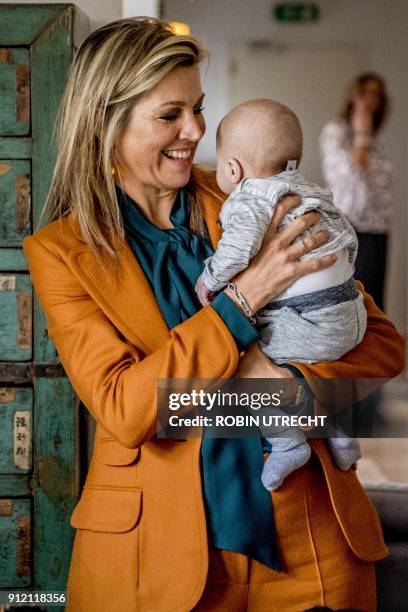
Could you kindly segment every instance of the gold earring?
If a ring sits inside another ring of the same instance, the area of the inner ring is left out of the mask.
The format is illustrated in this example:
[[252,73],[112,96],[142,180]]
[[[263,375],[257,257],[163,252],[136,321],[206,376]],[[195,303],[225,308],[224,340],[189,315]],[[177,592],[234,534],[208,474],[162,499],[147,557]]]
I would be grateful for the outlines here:
[[112,175],[116,174],[115,173],[115,169],[113,166],[111,170],[112,170]]

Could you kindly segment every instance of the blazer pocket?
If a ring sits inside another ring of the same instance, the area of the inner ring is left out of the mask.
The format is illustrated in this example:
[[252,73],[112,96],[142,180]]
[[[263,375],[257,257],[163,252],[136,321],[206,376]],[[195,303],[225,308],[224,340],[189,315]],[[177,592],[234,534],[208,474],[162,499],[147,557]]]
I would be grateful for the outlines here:
[[110,439],[105,439],[101,438],[96,442],[95,455],[97,461],[107,465],[129,465],[137,459],[140,453],[140,447],[134,448],[127,448],[118,443],[114,438]]
[[72,514],[70,523],[74,528],[99,532],[122,533],[129,531],[137,525],[140,519],[142,508],[142,489],[137,489],[107,488],[100,486],[95,485],[91,486],[86,486],[79,501]]

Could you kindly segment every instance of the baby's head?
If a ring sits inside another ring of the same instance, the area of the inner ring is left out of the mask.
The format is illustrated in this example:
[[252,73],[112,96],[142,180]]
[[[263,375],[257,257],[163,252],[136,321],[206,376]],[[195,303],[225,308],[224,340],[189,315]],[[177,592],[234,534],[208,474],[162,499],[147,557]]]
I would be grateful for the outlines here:
[[294,112],[284,105],[276,101],[265,99],[254,99],[243,103],[235,107],[223,118],[218,127],[217,134],[217,182],[222,191],[229,194],[243,178],[265,178],[285,170],[288,160],[295,160],[299,163],[301,158],[303,141],[302,131],[299,120]]

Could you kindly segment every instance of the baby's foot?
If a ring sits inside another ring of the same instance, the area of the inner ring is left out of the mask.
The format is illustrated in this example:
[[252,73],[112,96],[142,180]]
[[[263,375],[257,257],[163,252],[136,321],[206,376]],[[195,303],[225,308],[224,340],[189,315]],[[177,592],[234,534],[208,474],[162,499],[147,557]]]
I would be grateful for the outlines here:
[[346,471],[357,461],[361,458],[361,451],[359,443],[355,438],[329,438],[328,442],[332,456],[336,464],[341,470]]
[[261,478],[263,484],[267,490],[272,491],[276,490],[290,473],[306,464],[310,458],[311,454],[311,448],[307,442],[304,442],[299,445],[289,450],[281,452],[271,452],[269,456],[265,461]]

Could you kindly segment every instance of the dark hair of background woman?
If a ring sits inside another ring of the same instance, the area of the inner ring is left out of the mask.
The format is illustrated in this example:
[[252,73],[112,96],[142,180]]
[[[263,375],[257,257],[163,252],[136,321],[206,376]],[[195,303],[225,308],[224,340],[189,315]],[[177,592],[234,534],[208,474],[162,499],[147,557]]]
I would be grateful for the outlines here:
[[374,72],[366,72],[359,75],[352,80],[346,90],[344,100],[339,113],[340,118],[344,119],[349,123],[350,123],[354,100],[358,95],[362,93],[366,84],[370,81],[375,81],[379,84],[381,102],[379,110],[374,113],[373,120],[373,129],[375,133],[382,127],[388,115],[390,107],[390,101],[384,79]]

